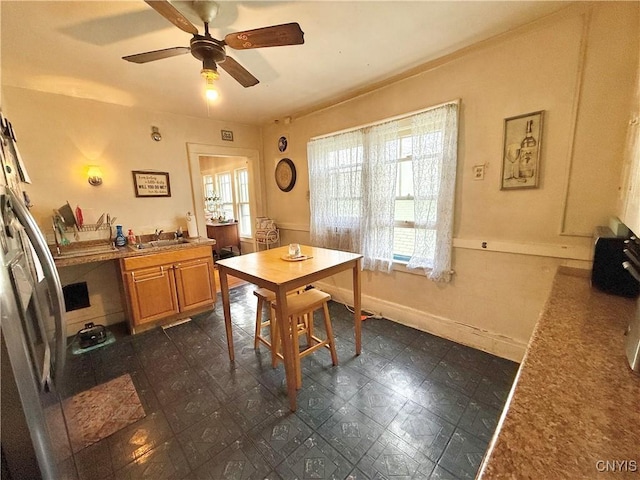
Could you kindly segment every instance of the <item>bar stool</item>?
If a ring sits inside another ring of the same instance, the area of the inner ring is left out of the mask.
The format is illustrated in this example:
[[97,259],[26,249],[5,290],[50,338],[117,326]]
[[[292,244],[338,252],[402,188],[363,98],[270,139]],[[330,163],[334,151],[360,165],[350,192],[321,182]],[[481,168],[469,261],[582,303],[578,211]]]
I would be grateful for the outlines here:
[[[278,334],[275,321],[275,316],[272,305],[275,300],[275,294],[269,290],[262,288],[258,288],[253,292],[257,299],[256,322],[254,345],[254,349],[258,349],[260,341],[270,349],[272,356],[272,365],[275,369],[278,359],[275,351],[276,339]],[[262,335],[262,329],[269,326],[269,340]],[[263,321],[262,315],[265,304],[267,308],[266,320]]]
[[[302,384],[300,359],[323,347],[329,349],[334,367],[338,365],[338,361],[328,306],[331,296],[327,293],[313,288],[288,297],[288,311],[294,330],[292,337],[295,370],[296,374],[296,388],[300,389]],[[327,338],[323,340],[314,335],[313,328],[313,312],[319,308],[323,309],[325,326]],[[272,349],[273,357],[283,359],[280,350],[280,343],[279,334],[275,334],[275,349]],[[305,335],[307,339],[307,347],[300,351],[299,335]],[[275,298],[271,303],[272,307],[276,308]]]
[[[253,293],[257,298],[256,323],[254,341],[254,349],[258,349],[260,341],[270,349],[272,356],[272,366],[276,368],[278,360],[282,360],[282,355],[278,353],[276,348],[279,332],[276,326],[275,309],[275,293],[265,288],[257,288]],[[269,339],[262,335],[262,329],[269,327]],[[287,294],[289,296],[303,292],[306,288],[304,287]],[[265,305],[267,308],[267,314],[264,322],[262,315]]]

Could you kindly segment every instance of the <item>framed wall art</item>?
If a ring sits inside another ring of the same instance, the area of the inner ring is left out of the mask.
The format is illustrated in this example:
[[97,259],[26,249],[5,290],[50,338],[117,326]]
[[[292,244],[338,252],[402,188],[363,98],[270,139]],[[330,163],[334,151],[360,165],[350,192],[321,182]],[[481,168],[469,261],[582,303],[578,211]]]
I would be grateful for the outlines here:
[[528,188],[535,188],[539,186],[542,137],[543,118],[544,110],[504,119],[504,131],[502,163],[501,190]]
[[165,172],[143,171],[132,171],[134,184],[135,193],[136,197],[171,197],[169,173]]
[[278,145],[278,150],[280,153],[284,153],[287,149],[288,145],[288,139],[286,135],[283,135],[279,137],[277,145]]
[[221,136],[222,140],[227,141],[233,141],[233,131],[227,130],[221,130]]

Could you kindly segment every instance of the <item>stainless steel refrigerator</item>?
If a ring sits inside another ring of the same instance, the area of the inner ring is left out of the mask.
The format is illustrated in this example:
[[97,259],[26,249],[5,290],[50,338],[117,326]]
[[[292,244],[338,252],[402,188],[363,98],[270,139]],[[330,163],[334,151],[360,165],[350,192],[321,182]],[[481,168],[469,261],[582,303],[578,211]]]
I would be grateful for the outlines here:
[[0,114],[0,150],[3,173],[0,177],[0,266],[1,398],[1,426],[0,433],[2,468],[2,479],[50,479],[77,478],[60,399],[56,390],[57,382],[62,379],[66,349],[65,309],[59,276],[45,239],[28,209],[28,199],[22,189],[22,184],[30,181],[18,149],[12,125]]

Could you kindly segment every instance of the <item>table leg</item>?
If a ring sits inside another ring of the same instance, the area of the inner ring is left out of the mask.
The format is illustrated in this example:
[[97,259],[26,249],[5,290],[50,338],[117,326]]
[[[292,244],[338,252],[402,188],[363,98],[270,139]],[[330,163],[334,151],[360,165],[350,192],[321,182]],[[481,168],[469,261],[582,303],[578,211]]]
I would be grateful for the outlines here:
[[226,270],[225,271],[224,267],[218,266],[223,306],[223,308],[228,350],[230,361],[234,362],[234,350],[232,330],[231,321],[230,304],[228,282]]
[[291,412],[295,412],[297,407],[297,393],[296,368],[294,362],[293,350],[291,334],[292,330],[292,326],[289,318],[288,311],[286,290],[279,288],[276,292],[276,311],[277,325],[280,331],[280,335],[282,347],[283,361],[285,369],[287,388],[287,392],[289,399]]
[[361,354],[361,276],[361,260],[357,258],[353,270],[353,275],[354,313],[356,356]]

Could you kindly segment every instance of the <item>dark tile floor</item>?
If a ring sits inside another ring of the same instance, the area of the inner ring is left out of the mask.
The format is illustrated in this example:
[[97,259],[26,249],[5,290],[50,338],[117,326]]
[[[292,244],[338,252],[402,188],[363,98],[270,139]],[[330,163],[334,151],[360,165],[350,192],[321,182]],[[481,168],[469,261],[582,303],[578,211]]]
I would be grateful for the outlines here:
[[518,364],[389,321],[370,319],[363,323],[363,354],[355,357],[352,316],[343,305],[332,302],[330,306],[340,365],[332,368],[329,351],[321,350],[303,359],[303,385],[298,395],[298,410],[293,414],[288,409],[283,367],[271,368],[270,354],[263,345],[257,353],[252,346],[256,301],[250,284],[231,290],[236,363],[228,360],[221,301],[214,312],[194,317],[192,321],[164,330],[159,328],[136,336],[121,336],[116,343],[82,355],[69,355],[67,373],[61,392],[64,398],[126,373],[131,375],[148,416],[78,453],[76,459],[79,480],[120,479],[386,479],[473,479],[491,438],[517,370]]

